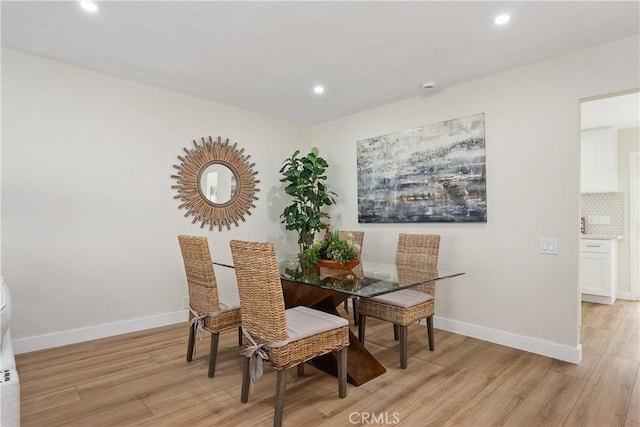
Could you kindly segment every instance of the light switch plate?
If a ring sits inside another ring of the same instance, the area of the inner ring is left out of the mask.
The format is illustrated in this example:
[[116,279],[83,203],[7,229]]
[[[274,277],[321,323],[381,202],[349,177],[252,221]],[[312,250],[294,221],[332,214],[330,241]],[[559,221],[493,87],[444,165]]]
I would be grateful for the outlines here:
[[558,255],[558,248],[557,239],[553,238],[541,238],[539,246],[539,253],[543,254],[552,255]]

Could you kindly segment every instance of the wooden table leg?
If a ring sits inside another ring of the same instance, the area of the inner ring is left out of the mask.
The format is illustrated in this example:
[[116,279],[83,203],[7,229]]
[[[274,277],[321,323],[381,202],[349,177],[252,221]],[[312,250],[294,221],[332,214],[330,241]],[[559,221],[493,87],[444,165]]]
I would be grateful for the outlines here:
[[[347,354],[347,381],[352,384],[358,386],[367,382],[386,372],[386,369],[366,349],[363,344],[359,342],[356,336],[350,330],[349,335],[350,343]],[[317,357],[312,360],[314,366],[332,375],[337,376],[337,360],[333,352]]]
[[[282,280],[283,292],[286,308],[291,308],[297,306],[306,306],[340,316],[336,308],[346,299],[347,295],[311,286]],[[364,346],[350,330],[349,337],[350,342],[347,353],[347,379],[349,383],[359,386],[386,372],[386,370]],[[312,363],[319,369],[337,377],[337,363],[336,354],[329,353],[312,359]]]

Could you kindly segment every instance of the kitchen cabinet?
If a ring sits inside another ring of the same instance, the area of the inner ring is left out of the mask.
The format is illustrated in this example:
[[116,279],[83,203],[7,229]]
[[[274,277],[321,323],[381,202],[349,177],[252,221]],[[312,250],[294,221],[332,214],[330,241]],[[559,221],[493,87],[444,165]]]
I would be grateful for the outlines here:
[[604,192],[616,192],[618,187],[617,154],[617,135],[614,127],[599,128],[581,131],[581,193]]
[[599,303],[612,304],[616,301],[617,278],[617,241],[613,240],[588,239],[584,238],[581,241],[581,284],[582,300],[585,301]]

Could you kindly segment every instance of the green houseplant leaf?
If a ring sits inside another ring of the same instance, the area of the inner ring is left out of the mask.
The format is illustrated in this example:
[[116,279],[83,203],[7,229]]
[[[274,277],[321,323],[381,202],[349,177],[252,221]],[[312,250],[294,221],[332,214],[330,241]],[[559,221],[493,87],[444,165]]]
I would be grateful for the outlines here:
[[355,260],[359,255],[361,247],[353,241],[353,235],[348,234],[346,239],[341,239],[338,229],[333,231],[327,231],[322,241],[315,243],[309,248],[305,249],[303,253],[304,258],[309,264],[314,264],[323,259],[332,260],[336,261],[343,265],[349,261]]
[[301,151],[297,150],[284,161],[280,172],[283,176],[279,181],[285,183],[284,191],[292,198],[292,203],[286,207],[280,217],[287,230],[298,231],[298,244],[301,253],[312,246],[316,233],[327,227],[321,220],[330,216],[321,210],[325,207],[334,204],[337,194],[328,189],[325,182],[327,178],[325,173],[328,166],[326,160],[319,156],[319,151],[315,146],[306,156],[298,157]]

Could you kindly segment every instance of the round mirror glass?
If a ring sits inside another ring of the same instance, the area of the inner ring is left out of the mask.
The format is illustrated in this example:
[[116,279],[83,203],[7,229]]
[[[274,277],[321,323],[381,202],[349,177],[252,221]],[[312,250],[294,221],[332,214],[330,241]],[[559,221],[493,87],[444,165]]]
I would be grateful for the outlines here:
[[221,163],[210,163],[200,174],[199,187],[200,192],[205,199],[212,204],[217,205],[223,205],[228,203],[235,197],[237,190],[237,180],[235,175],[229,167]]

